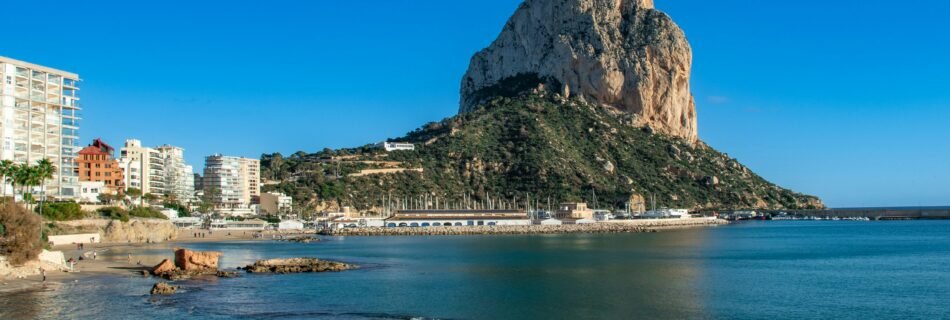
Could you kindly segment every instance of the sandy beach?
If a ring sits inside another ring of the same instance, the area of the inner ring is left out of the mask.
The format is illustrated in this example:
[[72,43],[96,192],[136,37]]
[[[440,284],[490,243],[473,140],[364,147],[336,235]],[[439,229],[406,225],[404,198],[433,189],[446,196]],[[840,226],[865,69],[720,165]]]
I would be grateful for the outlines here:
[[[47,281],[43,283],[41,275],[28,276],[21,279],[11,277],[0,279],[0,292],[5,292],[35,289],[54,288],[59,284],[72,281],[78,281],[85,277],[100,275],[116,275],[120,276],[141,275],[142,270],[146,270],[159,263],[164,259],[173,259],[173,250],[176,244],[182,244],[202,242],[253,241],[271,240],[274,233],[265,233],[263,238],[254,238],[257,232],[247,231],[220,231],[210,232],[206,230],[181,230],[177,239],[168,242],[154,243],[108,243],[86,244],[84,250],[80,250],[74,245],[55,246],[51,251],[62,251],[67,260],[72,257],[77,260],[73,271],[46,270]],[[157,250],[164,253],[156,254],[139,254],[146,251]],[[79,260],[79,256],[83,256],[83,260]]]

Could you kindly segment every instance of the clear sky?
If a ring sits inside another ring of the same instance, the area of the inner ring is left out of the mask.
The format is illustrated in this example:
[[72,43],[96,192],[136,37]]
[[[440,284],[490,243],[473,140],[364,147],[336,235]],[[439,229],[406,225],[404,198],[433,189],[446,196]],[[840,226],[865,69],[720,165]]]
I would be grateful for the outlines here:
[[[0,55],[79,73],[83,79],[81,96],[84,107],[81,134],[84,144],[99,136],[117,147],[127,138],[139,138],[147,145],[171,144],[185,147],[187,160],[201,171],[204,156],[214,153],[258,157],[261,153],[307,151],[360,145],[402,135],[424,123],[453,115],[457,111],[459,82],[472,54],[492,42],[520,0],[208,1],[49,1],[3,1],[4,14]],[[655,0],[658,8],[670,14],[686,31],[694,50],[693,90],[698,101],[700,136],[708,144],[739,159],[764,177],[789,188],[821,196],[831,206],[949,205],[950,201],[950,79],[950,2],[940,0],[856,1]]]

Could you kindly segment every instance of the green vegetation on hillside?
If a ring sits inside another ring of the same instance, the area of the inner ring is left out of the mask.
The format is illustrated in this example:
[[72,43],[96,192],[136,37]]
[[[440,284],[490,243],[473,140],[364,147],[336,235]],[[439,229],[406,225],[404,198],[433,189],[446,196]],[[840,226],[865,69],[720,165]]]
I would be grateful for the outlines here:
[[[402,138],[391,140],[416,143],[417,150],[413,152],[400,151],[389,153],[371,146],[339,150],[326,150],[313,154],[297,153],[287,159],[276,153],[262,157],[263,177],[280,183],[266,187],[293,195],[296,203],[310,204],[332,202],[367,211],[379,206],[387,199],[439,198],[442,203],[457,203],[466,199],[480,201],[487,197],[521,204],[528,197],[546,202],[577,201],[593,202],[595,193],[600,207],[621,207],[634,194],[648,198],[655,195],[658,206],[700,209],[763,208],[810,208],[822,206],[817,198],[796,193],[769,183],[733,159],[701,143],[694,145],[678,139],[652,133],[651,129],[632,126],[630,115],[572,100],[564,100],[544,93],[495,98],[477,110],[423,126]],[[367,163],[397,162],[401,168],[423,168],[424,172],[406,172],[355,177],[346,175],[366,169]]]
[[97,210],[101,217],[114,220],[119,220],[127,223],[131,217],[161,219],[168,219],[165,215],[155,209],[148,207],[135,207],[129,210],[119,207],[104,207]]

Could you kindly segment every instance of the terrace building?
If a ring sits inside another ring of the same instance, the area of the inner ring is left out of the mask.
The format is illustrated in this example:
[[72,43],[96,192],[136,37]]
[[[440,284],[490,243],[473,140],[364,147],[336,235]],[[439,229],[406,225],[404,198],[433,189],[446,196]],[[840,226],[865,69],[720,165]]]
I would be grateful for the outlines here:
[[[79,149],[78,143],[80,112],[78,83],[80,79],[77,74],[0,56],[0,119],[0,138],[2,145],[0,160],[9,160],[21,164],[34,164],[43,159],[51,161],[57,169],[52,178],[45,185],[47,195],[58,198],[75,198],[79,196],[79,180],[76,160]],[[12,195],[12,188],[5,188],[7,195]]]

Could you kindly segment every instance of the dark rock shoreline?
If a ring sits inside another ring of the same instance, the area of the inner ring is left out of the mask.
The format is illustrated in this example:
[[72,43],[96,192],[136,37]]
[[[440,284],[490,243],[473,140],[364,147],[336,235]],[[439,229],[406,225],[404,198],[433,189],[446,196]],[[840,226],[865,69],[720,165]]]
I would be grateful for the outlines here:
[[281,259],[259,260],[252,264],[240,269],[250,273],[274,273],[278,274],[297,273],[330,272],[338,272],[357,268],[357,266],[340,262],[323,260],[312,258],[290,258],[286,259]]

